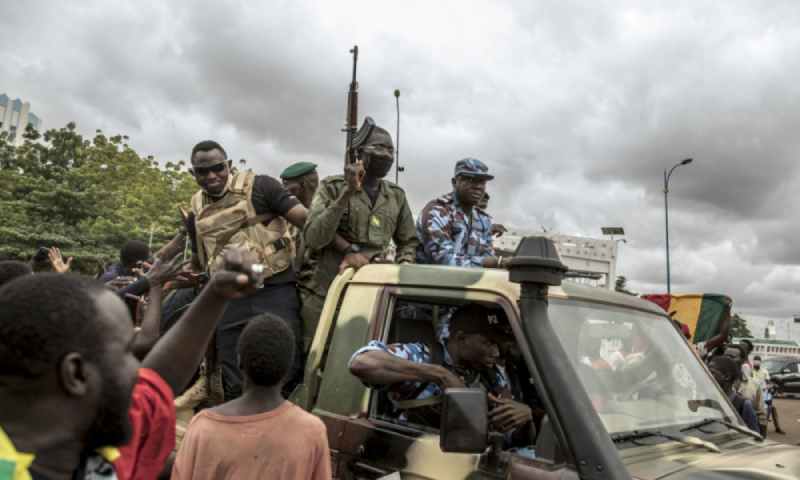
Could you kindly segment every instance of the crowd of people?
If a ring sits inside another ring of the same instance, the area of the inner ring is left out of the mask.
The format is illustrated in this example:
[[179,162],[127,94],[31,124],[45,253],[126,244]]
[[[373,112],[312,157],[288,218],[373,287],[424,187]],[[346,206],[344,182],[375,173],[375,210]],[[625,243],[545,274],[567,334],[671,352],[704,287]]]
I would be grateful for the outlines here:
[[[0,261],[0,472],[14,472],[10,478],[30,479],[270,478],[323,479],[332,477],[325,426],[319,419],[286,400],[302,379],[304,365],[331,282],[343,270],[378,263],[414,263],[504,269],[509,259],[496,255],[492,240],[506,230],[487,213],[487,184],[493,177],[484,163],[472,157],[456,161],[448,193],[429,201],[414,219],[404,189],[386,180],[394,159],[391,135],[369,119],[355,136],[356,163],[346,165],[343,174],[320,179],[316,165],[304,161],[290,165],[276,178],[235,169],[220,143],[202,140],[191,151],[191,172],[199,187],[183,216],[183,228],[157,252],[133,239],[121,247],[119,260],[95,279],[70,273],[72,259],[64,260],[57,247],[38,251],[31,263]],[[467,305],[444,312],[435,345],[371,343],[353,354],[349,370],[368,385],[392,385],[389,394],[396,405],[432,406],[446,387],[480,385],[491,394],[490,420],[512,445],[529,445],[538,400],[527,374],[516,375],[500,360],[514,354],[513,334],[499,327],[495,313],[479,305]],[[752,429],[766,432],[768,381],[756,360],[748,369],[746,353],[732,345],[711,359],[710,368]]]
[[[491,239],[505,230],[486,213],[486,184],[492,177],[484,163],[471,157],[456,162],[450,192],[429,202],[415,221],[403,189],[385,180],[395,158],[390,134],[368,119],[354,138],[357,162],[346,166],[343,174],[320,179],[314,163],[302,162],[288,166],[278,178],[234,169],[223,147],[215,141],[201,141],[191,151],[191,172],[199,187],[183,216],[183,229],[155,253],[144,243],[133,239],[122,245],[119,260],[94,279],[71,273],[72,258],[64,259],[58,248],[40,249],[30,262],[0,261],[0,403],[0,465],[19,478],[45,479],[74,478],[330,478],[331,469],[326,432],[320,420],[285,400],[302,379],[303,366],[330,284],[340,271],[373,263],[416,263],[503,268],[506,259],[495,255]],[[498,400],[497,421],[510,425],[524,424],[530,413],[509,400]],[[450,345],[458,347],[474,331],[457,330]],[[454,325],[469,325],[454,315]]]
[[775,433],[785,434],[779,423],[778,412],[773,402],[775,387],[771,384],[769,372],[761,366],[761,357],[757,355],[750,358],[753,348],[752,342],[745,340],[740,343],[720,346],[708,356],[707,363],[712,375],[728,397],[734,407],[750,429],[766,438],[769,423],[773,421]]

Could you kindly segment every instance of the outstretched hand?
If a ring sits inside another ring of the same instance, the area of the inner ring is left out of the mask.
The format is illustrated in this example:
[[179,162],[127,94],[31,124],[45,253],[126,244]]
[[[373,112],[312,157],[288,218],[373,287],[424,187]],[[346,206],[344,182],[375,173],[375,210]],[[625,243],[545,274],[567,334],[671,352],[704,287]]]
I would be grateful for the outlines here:
[[146,274],[152,288],[162,286],[168,282],[181,276],[183,268],[187,265],[189,261],[181,261],[179,257],[175,257],[172,261],[166,262],[158,258]]
[[55,247],[51,247],[48,251],[48,257],[50,262],[53,269],[56,273],[65,273],[70,271],[73,257],[69,257],[65,262],[59,248]]
[[251,252],[241,249],[229,249],[224,256],[224,269],[215,273],[212,277],[209,286],[217,295],[229,299],[241,298],[255,292],[258,284],[262,277],[259,271],[260,264],[256,264],[255,257]]

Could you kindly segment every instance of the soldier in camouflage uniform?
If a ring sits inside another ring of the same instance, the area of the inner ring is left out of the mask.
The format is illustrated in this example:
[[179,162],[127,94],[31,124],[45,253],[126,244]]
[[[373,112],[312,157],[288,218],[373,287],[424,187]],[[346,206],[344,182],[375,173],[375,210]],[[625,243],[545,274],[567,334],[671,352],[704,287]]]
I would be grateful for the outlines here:
[[358,377],[367,385],[383,389],[397,410],[398,420],[431,425],[438,425],[441,413],[440,406],[445,388],[481,388],[489,394],[493,407],[488,416],[498,431],[509,433],[525,428],[526,432],[520,432],[525,438],[532,421],[532,412],[530,407],[513,399],[508,379],[504,369],[498,366],[500,355],[498,334],[500,330],[497,316],[485,307],[473,303],[459,307],[452,316],[453,334],[448,340],[440,340],[434,345],[419,343],[386,344],[378,341],[371,341],[352,355],[348,366],[352,374]]
[[474,158],[467,158],[457,161],[452,181],[453,191],[429,202],[422,211],[417,220],[417,233],[420,243],[416,253],[416,259],[418,263],[473,267],[501,268],[505,266],[503,257],[496,257],[492,243],[492,218],[478,206],[485,196],[486,183],[494,177],[488,173],[488,169],[484,163]]
[[304,229],[305,247],[316,251],[318,261],[309,280],[300,285],[302,304],[301,315],[303,319],[307,348],[313,338],[328,288],[338,273],[348,267],[360,268],[371,261],[384,258],[391,241],[396,245],[395,263],[412,263],[418,243],[412,215],[403,188],[384,180],[393,165],[393,144],[390,134],[368,117],[354,139],[357,157],[364,163],[364,176],[359,189],[358,170],[354,165],[347,165],[344,175],[333,176],[324,179],[314,197]]

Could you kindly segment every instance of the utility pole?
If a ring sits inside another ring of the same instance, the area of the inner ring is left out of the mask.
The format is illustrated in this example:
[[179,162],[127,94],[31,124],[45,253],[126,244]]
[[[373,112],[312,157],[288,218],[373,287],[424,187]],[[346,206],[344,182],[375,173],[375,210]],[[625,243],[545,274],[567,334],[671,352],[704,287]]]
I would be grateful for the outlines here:
[[671,283],[670,260],[669,233],[668,197],[669,189],[669,180],[674,170],[680,166],[689,164],[694,160],[691,158],[687,158],[672,167],[669,171],[664,170],[664,189],[665,215],[666,260],[667,293],[671,295]]
[[404,167],[400,165],[400,158],[399,154],[400,146],[400,109],[399,104],[400,90],[395,88],[394,94],[396,101],[396,110],[397,114],[396,121],[396,137],[395,160],[395,183],[399,185],[399,173],[404,171]]

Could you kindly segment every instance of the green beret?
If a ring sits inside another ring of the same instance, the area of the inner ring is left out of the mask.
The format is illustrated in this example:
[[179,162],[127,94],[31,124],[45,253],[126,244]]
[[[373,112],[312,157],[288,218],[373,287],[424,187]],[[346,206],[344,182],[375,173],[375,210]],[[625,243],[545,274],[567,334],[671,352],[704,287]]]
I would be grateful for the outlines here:
[[311,162],[298,162],[289,166],[280,174],[280,178],[285,180],[298,178],[307,174],[314,172],[317,166],[317,165]]

